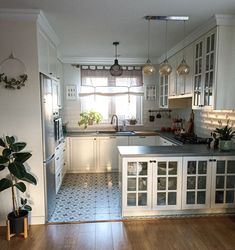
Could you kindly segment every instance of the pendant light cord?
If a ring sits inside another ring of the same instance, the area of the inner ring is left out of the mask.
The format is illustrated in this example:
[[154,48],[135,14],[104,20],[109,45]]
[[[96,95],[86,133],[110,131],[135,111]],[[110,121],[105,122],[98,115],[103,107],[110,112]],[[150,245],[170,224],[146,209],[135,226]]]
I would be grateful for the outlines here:
[[117,59],[117,44],[115,44],[115,59]]
[[165,60],[167,60],[167,27],[168,29],[167,25],[167,21],[166,19],[165,32]]
[[148,60],[149,60],[149,56],[150,46],[150,19],[148,19],[148,51],[147,52],[148,56]]

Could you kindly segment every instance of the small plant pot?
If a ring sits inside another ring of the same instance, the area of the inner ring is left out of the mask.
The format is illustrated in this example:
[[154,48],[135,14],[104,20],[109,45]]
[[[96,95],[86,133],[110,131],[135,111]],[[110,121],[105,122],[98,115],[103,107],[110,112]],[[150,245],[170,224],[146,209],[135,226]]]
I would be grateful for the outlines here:
[[10,234],[19,234],[24,233],[24,218],[27,218],[28,216],[28,211],[24,210],[20,210],[19,213],[19,217],[15,216],[14,212],[9,213],[8,215],[8,219],[10,223]]
[[220,151],[230,151],[232,148],[232,141],[230,140],[219,140],[219,145],[218,146]]
[[129,121],[130,126],[131,125],[136,125],[137,124],[137,120],[133,120],[135,119]]
[[93,125],[94,121],[93,123],[93,120],[89,120],[88,123],[88,125]]

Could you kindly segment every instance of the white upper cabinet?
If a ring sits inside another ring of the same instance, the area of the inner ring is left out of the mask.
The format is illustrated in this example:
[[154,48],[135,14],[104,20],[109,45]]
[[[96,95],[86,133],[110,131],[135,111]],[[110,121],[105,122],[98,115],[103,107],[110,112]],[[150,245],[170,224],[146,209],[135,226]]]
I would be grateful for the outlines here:
[[225,26],[220,25],[203,36],[195,42],[194,51],[194,85],[193,108],[198,108],[220,110],[225,110],[234,109],[235,105],[234,93],[235,91],[235,73],[234,69],[235,61],[235,25]]
[[160,74],[159,81],[160,91],[159,98],[159,102],[160,108],[168,108],[168,92],[169,80],[169,76],[161,76]]

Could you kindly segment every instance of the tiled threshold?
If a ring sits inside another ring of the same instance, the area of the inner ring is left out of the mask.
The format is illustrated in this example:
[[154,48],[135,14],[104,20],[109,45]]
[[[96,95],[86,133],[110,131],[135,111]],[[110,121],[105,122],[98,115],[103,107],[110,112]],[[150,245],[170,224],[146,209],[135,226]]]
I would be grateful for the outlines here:
[[97,174],[66,174],[62,184],[61,188],[58,193],[56,199],[56,209],[48,223],[59,222],[61,223],[66,222],[82,222],[105,221],[112,221],[121,219],[120,212],[120,193],[118,185],[118,173],[101,173]]

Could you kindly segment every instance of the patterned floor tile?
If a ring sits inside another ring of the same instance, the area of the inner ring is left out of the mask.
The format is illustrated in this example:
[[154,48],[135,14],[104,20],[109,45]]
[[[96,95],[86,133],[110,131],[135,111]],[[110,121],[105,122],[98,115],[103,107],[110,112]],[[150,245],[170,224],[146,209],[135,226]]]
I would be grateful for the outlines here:
[[66,174],[62,184],[61,188],[58,193],[56,199],[56,208],[50,222],[60,222],[83,221],[108,220],[117,220],[121,218],[120,211],[120,194],[118,177],[118,173],[102,173],[100,174]]

